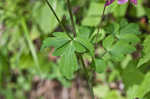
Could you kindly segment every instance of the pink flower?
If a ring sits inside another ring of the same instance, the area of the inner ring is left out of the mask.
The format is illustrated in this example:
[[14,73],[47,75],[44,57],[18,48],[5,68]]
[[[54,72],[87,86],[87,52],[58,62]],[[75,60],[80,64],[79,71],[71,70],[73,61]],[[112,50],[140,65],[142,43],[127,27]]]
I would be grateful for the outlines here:
[[106,0],[105,6],[108,6],[114,2],[114,0]]
[[[114,2],[114,0],[107,0],[105,6],[108,6]],[[129,0],[118,0],[118,4],[123,4],[129,1]],[[137,0],[130,0],[130,2],[135,5],[137,5]]]

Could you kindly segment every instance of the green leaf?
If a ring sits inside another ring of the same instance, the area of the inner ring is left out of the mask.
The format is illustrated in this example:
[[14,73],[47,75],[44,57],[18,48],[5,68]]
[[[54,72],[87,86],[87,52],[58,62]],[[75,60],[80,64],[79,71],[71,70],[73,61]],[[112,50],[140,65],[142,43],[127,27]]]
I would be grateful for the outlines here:
[[121,72],[122,76],[123,82],[125,85],[126,90],[127,89],[136,84],[140,84],[142,82],[144,75],[140,70],[136,68],[136,63],[132,62],[129,62],[131,63]]
[[66,42],[65,44],[63,44],[55,49],[53,53],[54,56],[59,56],[63,54],[69,46],[70,45],[70,41]]
[[140,39],[134,34],[123,34],[125,35],[120,35],[119,38],[121,40],[123,40],[134,45],[136,45],[139,41],[140,43]]
[[78,42],[83,46],[90,52],[91,56],[94,56],[94,46],[87,40],[85,40],[81,38],[77,37],[78,38],[74,38],[76,39],[74,40]]
[[118,91],[114,90],[108,92],[107,93],[104,99],[124,99],[120,94]]
[[53,36],[57,37],[61,37],[71,39],[67,36],[66,32],[53,32]]
[[95,16],[93,15],[101,16],[103,12],[104,4],[105,3],[101,3],[91,2],[90,5],[90,7],[88,11],[88,16]]
[[120,29],[120,35],[127,34],[127,33],[134,34],[140,34],[139,28],[138,24],[132,23],[129,24],[125,26]]
[[[48,5],[40,5],[40,7],[38,3],[37,7],[33,10],[35,20],[39,25],[43,32],[44,31],[46,33],[53,31],[56,27],[57,27],[58,23],[55,17],[51,11],[48,7]],[[50,0],[51,6],[52,4],[55,11],[59,17],[61,19],[62,19],[64,12],[64,11],[60,2],[58,1],[60,0],[52,0],[51,2]]]
[[[106,96],[109,91],[109,86],[106,84],[102,84],[104,85],[97,84],[97,85],[93,87],[95,88],[93,88],[95,96],[99,99],[101,99],[99,98],[106,99],[104,97]],[[100,74],[99,73],[98,78],[102,79],[104,77],[104,74]],[[99,78],[99,76],[100,76],[100,77]],[[102,78],[101,77],[102,75]]]
[[115,22],[111,23],[113,24],[107,24],[109,25],[104,28],[106,32],[107,33],[111,34],[115,34],[118,33],[118,32],[120,28],[119,24]]
[[53,46],[53,47],[58,48],[63,45],[67,42],[69,41],[69,39],[64,37],[50,37],[46,38],[43,42],[41,49],[42,50],[45,48]]
[[150,92],[148,92],[144,97],[143,99],[150,99]]
[[[133,99],[138,97],[140,99],[144,98],[145,95],[150,92],[150,78],[149,80],[150,76],[150,72],[146,74],[144,78],[144,79],[140,85],[135,85],[129,89],[128,94],[129,99]],[[132,92],[132,94],[129,93]]]
[[117,5],[114,10],[113,12],[114,16],[118,17],[122,17],[125,16],[127,10],[128,4],[128,3],[121,5]]
[[119,55],[123,54],[123,55],[132,53],[132,52],[136,51],[136,48],[133,46],[122,40],[118,41],[112,48],[111,53],[114,55]]
[[115,40],[114,36],[112,35],[110,35],[106,37],[103,41],[103,47],[109,51],[110,51]]
[[146,63],[150,61],[150,54],[148,54],[144,56],[139,60],[137,67],[139,67]]
[[120,24],[120,28],[123,28],[128,25],[128,21],[125,19],[121,19]]
[[75,47],[75,51],[79,53],[84,53],[86,50],[86,48],[78,42],[77,41],[73,41],[74,47]]
[[150,61],[150,52],[149,54],[150,50],[150,45],[149,47],[150,41],[150,36],[147,36],[145,40],[144,39],[143,47],[144,45],[143,51],[144,55],[143,56],[140,60],[137,66],[139,67],[144,64]]
[[[98,34],[97,36],[98,29],[95,29],[95,30],[90,37],[90,41],[93,43],[99,42],[100,41],[104,39],[106,34],[107,33],[103,30],[105,29],[101,29]],[[97,39],[97,40],[96,41],[96,39]]]
[[141,17],[146,15],[146,13],[145,9],[143,5],[143,0],[138,0],[138,3],[136,8],[137,12],[137,17]]
[[107,64],[106,63],[104,60],[100,59],[95,59],[96,67],[96,71],[97,73],[101,73],[105,71],[106,69]]
[[93,32],[93,28],[90,28],[85,26],[81,26],[78,28],[77,37],[79,37],[84,39],[88,39],[92,33]]
[[78,65],[77,60],[75,53],[75,49],[72,43],[72,41],[69,46],[63,54],[60,60],[60,70],[63,76],[67,78],[68,79],[72,79],[73,77],[73,73],[78,69]]
[[88,17],[84,18],[83,22],[82,20],[82,25],[87,26],[89,26],[94,27],[98,25],[99,23],[100,18],[98,17],[86,16]]
[[139,26],[136,24],[132,24],[134,23],[129,24],[125,19],[122,19],[120,22],[120,24],[116,23],[114,23],[110,24],[104,28],[107,34],[110,34],[103,40],[102,44],[105,49],[109,52],[110,52],[111,56],[111,60],[112,59],[115,61],[120,61],[124,58],[126,54],[130,54],[135,51],[136,51],[135,45],[140,42],[140,40],[137,35],[140,34],[139,30]]
[[150,41],[150,35],[146,36],[146,37],[143,44],[144,47],[143,50],[144,53],[147,54],[150,52],[150,45],[149,47]]
[[150,73],[149,73],[145,75],[144,80],[141,85],[140,85],[138,90],[137,91],[137,97],[141,98],[145,97],[143,96],[147,94],[146,93],[150,92],[150,78],[149,80],[150,76]]
[[82,23],[82,25],[89,26],[97,26],[98,25],[100,20],[100,16],[102,15],[103,11],[104,3],[100,3],[92,2],[90,3],[90,7],[86,16],[83,20]]
[[136,97],[136,92],[138,89],[138,85],[134,85],[132,88],[131,86],[127,92],[128,98],[129,99],[135,99],[139,97]]

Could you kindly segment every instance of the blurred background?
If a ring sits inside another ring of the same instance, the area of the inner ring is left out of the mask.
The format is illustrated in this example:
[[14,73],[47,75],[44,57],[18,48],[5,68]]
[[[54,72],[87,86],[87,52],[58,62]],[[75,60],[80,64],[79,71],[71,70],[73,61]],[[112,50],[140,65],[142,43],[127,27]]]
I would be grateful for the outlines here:
[[[87,85],[85,79],[77,75],[73,81],[69,81],[62,77],[59,71],[59,66],[56,61],[60,58],[52,55],[54,48],[49,48],[41,52],[40,49],[42,42],[46,37],[50,36],[52,32],[58,31],[62,31],[57,21],[52,13],[44,1],[45,0],[0,0],[0,99],[90,99],[89,93],[87,89]],[[108,7],[105,14],[105,25],[109,21],[118,21],[123,18],[130,22],[134,22],[140,25],[140,31],[144,34],[140,35],[141,39],[150,33],[150,0],[138,0],[138,5],[136,7],[129,3],[122,5],[118,5],[115,3]],[[124,89],[124,84],[122,83],[121,76],[118,71],[114,68],[107,66],[105,69],[105,71],[99,74],[95,74],[95,80],[94,91],[97,99],[127,99],[126,92]],[[71,3],[77,26],[84,26],[89,27],[91,31],[95,29],[99,22],[99,18],[103,9],[104,0],[71,0]],[[57,14],[69,31],[71,31],[70,18],[67,11],[66,4],[65,0],[49,0],[49,1],[55,10]],[[138,57],[139,53],[133,54]]]

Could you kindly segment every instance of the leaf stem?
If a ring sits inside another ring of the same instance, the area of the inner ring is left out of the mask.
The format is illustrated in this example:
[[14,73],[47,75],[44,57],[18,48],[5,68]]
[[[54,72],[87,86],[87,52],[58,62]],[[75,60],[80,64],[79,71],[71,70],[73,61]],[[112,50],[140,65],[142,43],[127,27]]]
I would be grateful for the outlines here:
[[[98,33],[99,33],[102,26],[102,24],[104,20],[104,16],[106,8],[106,6],[104,3],[103,14],[102,12],[102,17],[100,17],[100,21],[98,26],[98,30],[96,34],[96,42],[95,49],[96,49],[98,45],[98,40],[97,42],[98,37]],[[108,1],[109,0],[105,0],[107,1],[105,3]]]
[[21,21],[21,26],[24,32],[25,37],[27,41],[30,51],[32,55],[33,59],[35,63],[36,68],[40,75],[42,74],[40,69],[38,57],[36,51],[35,47],[34,46],[30,37],[29,33],[26,22],[24,18],[22,18]]
[[92,99],[95,99],[93,88],[92,82],[93,76],[92,72],[90,76],[89,74],[88,84],[90,92]]
[[88,88],[89,88],[90,94],[92,98],[93,99],[95,99],[93,88],[92,83],[93,76],[93,72],[91,73],[89,73],[86,67],[84,62],[83,57],[82,55],[79,55],[82,65],[83,71],[84,69],[85,76],[87,80]]
[[67,4],[70,17],[73,29],[73,30],[74,37],[76,37],[76,29],[75,24],[73,18],[73,16],[71,8],[70,0],[67,0]]
[[65,31],[69,38],[72,39],[74,38],[70,37],[72,36],[68,34],[66,29],[64,25],[63,23],[62,25],[62,23],[58,17],[55,11],[51,5],[48,1],[49,0],[45,0],[45,1],[52,12],[58,22],[61,26],[61,27],[63,30],[64,31]]

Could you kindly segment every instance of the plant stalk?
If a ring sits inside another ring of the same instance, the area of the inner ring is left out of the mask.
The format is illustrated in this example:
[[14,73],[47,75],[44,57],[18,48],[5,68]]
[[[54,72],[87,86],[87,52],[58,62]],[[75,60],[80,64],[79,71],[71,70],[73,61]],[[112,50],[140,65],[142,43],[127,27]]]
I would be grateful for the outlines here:
[[93,71],[92,73],[88,73],[88,71],[85,65],[82,55],[79,55],[82,65],[82,67],[84,71],[84,72],[87,82],[90,93],[90,97],[91,95],[92,99],[95,99],[93,88],[92,82],[93,76]]
[[89,74],[88,84],[90,92],[92,99],[95,99],[93,88],[92,82],[93,76],[92,72],[90,76]]
[[65,31],[69,38],[72,39],[74,38],[70,37],[72,36],[68,34],[66,29],[64,25],[63,23],[62,25],[62,23],[58,17],[55,11],[51,5],[48,1],[49,0],[45,0],[45,1],[52,12],[58,22],[61,26],[61,27],[63,30],[64,31]]
[[35,47],[34,46],[30,37],[29,32],[27,26],[27,25],[24,18],[21,19],[21,24],[20,24],[24,32],[24,34],[28,44],[30,50],[34,61],[35,63],[36,68],[40,75],[41,75],[41,70],[40,69],[38,57],[36,51]]
[[[102,15],[103,16],[99,18],[101,18],[98,26],[98,30],[96,34],[96,42],[95,49],[96,49],[98,45],[98,40],[97,42],[98,37],[98,33],[99,33],[102,26],[102,24],[104,20],[104,16],[106,8],[106,6],[105,4],[104,6]],[[105,3],[106,5],[106,3],[108,0],[106,0],[106,1]]]
[[71,7],[70,0],[67,0],[67,4],[70,17],[73,29],[73,30],[74,37],[76,37],[76,30],[75,23],[73,19],[73,16]]
[[[92,81],[93,75],[89,75],[88,71],[84,63],[83,56],[81,54],[75,54],[80,57],[79,58],[81,61],[82,67],[84,71],[85,76],[87,80],[88,85],[91,97],[93,98],[91,99],[95,99],[95,98],[93,90]],[[75,24],[73,18],[72,10],[71,9],[70,0],[67,0],[67,4],[68,8],[71,21],[73,28],[74,37],[76,37],[76,29]]]

